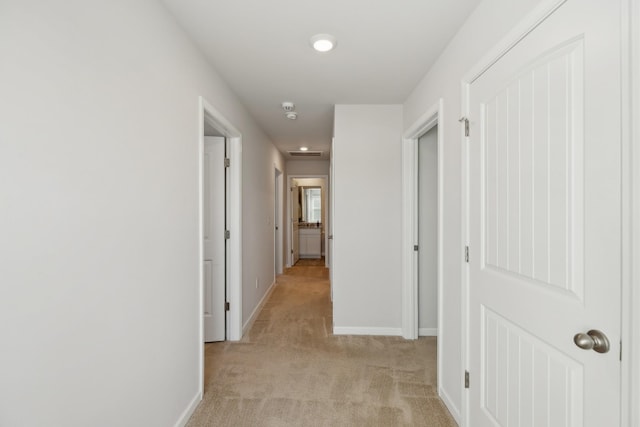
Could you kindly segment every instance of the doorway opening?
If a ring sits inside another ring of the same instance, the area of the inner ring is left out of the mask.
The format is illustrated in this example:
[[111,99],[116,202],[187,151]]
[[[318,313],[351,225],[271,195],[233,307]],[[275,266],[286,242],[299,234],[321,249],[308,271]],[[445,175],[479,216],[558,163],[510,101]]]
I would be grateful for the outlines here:
[[[402,325],[402,336],[407,339],[416,339],[420,336],[437,336],[437,376],[442,379],[442,353],[443,343],[447,338],[443,325],[442,303],[443,299],[442,263],[443,243],[443,134],[441,125],[443,105],[444,101],[440,100],[433,106],[409,128],[404,137],[402,146],[403,158],[403,240],[402,256],[403,262],[402,303],[403,310]],[[438,393],[442,398],[442,391],[438,382]]]
[[289,175],[288,180],[287,218],[288,230],[287,267],[291,267],[301,260],[322,260],[321,264],[329,268],[328,251],[329,227],[328,202],[329,198],[328,189],[328,175]]
[[276,280],[276,276],[283,273],[283,229],[282,224],[283,214],[282,209],[283,211],[283,173],[278,168],[274,166],[274,228],[274,281]]
[[417,148],[417,168],[416,172],[417,188],[417,210],[418,278],[418,336],[438,336],[438,291],[437,287],[438,275],[438,247],[437,243],[438,219],[438,148],[437,140],[438,130],[436,125],[418,138]]
[[199,367],[201,382],[199,391],[201,398],[204,392],[204,380],[205,370],[204,361],[205,341],[231,340],[236,341],[242,339],[242,281],[241,258],[242,251],[241,216],[241,159],[242,141],[240,132],[221,114],[203,98],[200,97],[199,121],[198,166],[199,218],[198,222],[199,238],[199,247],[197,264],[199,269],[199,303],[197,307],[197,315],[200,319],[198,337],[200,349]]

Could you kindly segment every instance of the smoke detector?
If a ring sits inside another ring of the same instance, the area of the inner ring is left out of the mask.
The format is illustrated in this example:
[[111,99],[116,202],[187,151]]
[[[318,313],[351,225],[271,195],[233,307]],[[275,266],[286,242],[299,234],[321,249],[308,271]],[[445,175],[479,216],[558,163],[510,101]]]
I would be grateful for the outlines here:
[[283,102],[282,104],[282,108],[287,112],[291,112],[295,110],[295,104],[291,102]]
[[293,111],[292,111],[285,113],[285,117],[291,120],[296,120],[297,118],[297,113]]

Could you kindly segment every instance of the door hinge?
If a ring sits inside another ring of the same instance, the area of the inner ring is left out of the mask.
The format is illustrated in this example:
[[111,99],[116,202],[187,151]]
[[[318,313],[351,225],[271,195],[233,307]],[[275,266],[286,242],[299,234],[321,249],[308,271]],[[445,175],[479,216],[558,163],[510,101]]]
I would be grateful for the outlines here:
[[225,302],[225,311],[229,311],[230,309],[230,304],[229,302]]
[[465,371],[464,382],[465,389],[468,389],[469,387],[469,372],[467,371]]
[[469,246],[465,246],[465,262],[468,263],[469,263]]
[[230,160],[229,158],[225,158],[224,161],[224,165],[226,168],[230,167]]
[[419,249],[419,245],[414,245],[413,248],[414,251],[418,251]]
[[225,230],[225,239],[230,239],[230,230]]
[[463,117],[459,119],[459,122],[464,122],[465,137],[468,137],[469,135],[469,120],[467,117]]

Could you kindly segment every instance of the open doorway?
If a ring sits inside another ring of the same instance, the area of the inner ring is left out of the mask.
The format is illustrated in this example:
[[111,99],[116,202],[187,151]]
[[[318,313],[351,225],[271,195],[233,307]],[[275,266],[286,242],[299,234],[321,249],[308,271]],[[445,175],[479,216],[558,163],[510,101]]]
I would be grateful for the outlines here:
[[437,124],[418,138],[417,151],[417,205],[418,267],[418,336],[438,336],[438,288],[437,284],[438,274],[438,247],[437,242],[438,220],[438,152],[437,139],[438,131]]
[[283,173],[276,167],[274,167],[274,249],[274,281],[276,280],[276,276],[283,273],[283,229],[282,225],[283,213],[283,205],[282,201],[283,191]]
[[287,267],[291,267],[301,260],[322,260],[322,265],[328,268],[328,232],[329,228],[328,203],[329,198],[328,189],[328,177],[324,175],[290,175],[288,179],[287,218],[288,228],[287,255]]
[[200,96],[199,139],[198,149],[199,193],[199,222],[198,226],[200,241],[197,264],[199,268],[199,302],[197,314],[200,319],[198,332],[200,351],[199,369],[202,380],[199,391],[202,398],[204,392],[205,362],[205,341],[240,340],[242,336],[241,256],[242,252],[241,216],[241,133],[204,99]]
[[[402,240],[403,276],[402,295],[403,299],[402,336],[408,339],[416,339],[420,336],[437,336],[437,377],[442,378],[442,349],[447,338],[443,325],[442,301],[443,297],[442,265],[443,241],[443,154],[442,115],[443,103],[441,99],[411,126],[403,138],[403,233]],[[441,390],[438,384],[439,395]]]

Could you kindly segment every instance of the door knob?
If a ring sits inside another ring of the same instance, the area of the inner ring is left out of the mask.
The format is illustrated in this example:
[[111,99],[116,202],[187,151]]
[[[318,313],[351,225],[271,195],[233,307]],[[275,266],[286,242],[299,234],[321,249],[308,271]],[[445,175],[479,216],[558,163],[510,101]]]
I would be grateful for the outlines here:
[[599,353],[606,353],[610,350],[610,346],[609,341],[606,335],[602,332],[598,330],[591,330],[586,333],[579,333],[574,336],[574,343],[582,349],[587,350],[593,350]]

